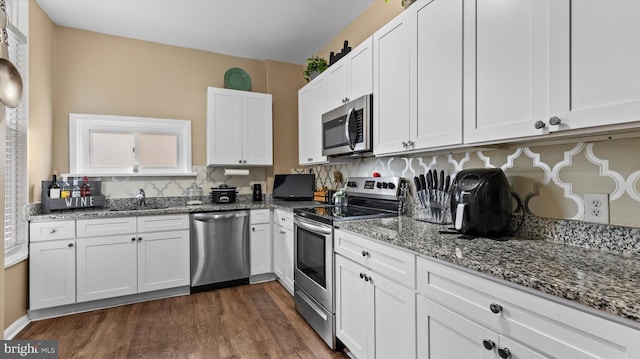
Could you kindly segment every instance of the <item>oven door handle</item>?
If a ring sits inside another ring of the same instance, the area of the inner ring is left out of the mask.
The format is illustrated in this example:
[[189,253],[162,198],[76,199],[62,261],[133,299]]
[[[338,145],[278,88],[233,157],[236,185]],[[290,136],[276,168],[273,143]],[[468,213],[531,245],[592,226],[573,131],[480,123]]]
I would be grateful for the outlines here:
[[314,224],[310,222],[300,218],[295,218],[295,225],[306,230],[316,233],[326,235],[330,235],[332,232],[332,228],[327,226]]

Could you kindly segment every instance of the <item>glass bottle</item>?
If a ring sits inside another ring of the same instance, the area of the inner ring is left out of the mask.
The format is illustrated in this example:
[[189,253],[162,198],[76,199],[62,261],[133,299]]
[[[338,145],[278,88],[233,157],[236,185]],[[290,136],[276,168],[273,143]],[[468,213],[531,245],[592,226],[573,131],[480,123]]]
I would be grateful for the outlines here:
[[70,198],[71,196],[71,189],[66,176],[61,177],[63,178],[61,188],[61,192],[60,197],[63,198]]
[[71,192],[71,197],[81,197],[81,189],[79,185],[79,182],[77,177],[74,177],[73,182],[73,184]]
[[52,181],[49,185],[48,188],[48,194],[49,198],[54,199],[60,198],[61,195],[60,190],[60,186],[57,182],[57,171],[54,171],[52,175]]
[[85,176],[84,175],[83,182],[81,189],[81,195],[82,197],[86,197],[91,196],[91,189],[88,178],[89,177]]

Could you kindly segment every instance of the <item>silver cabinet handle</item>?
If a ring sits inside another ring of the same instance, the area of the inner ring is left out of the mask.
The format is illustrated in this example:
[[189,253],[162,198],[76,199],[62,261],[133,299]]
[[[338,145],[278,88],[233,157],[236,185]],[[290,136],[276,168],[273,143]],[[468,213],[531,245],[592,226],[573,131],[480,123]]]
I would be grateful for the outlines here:
[[545,127],[546,125],[543,121],[539,120],[534,123],[534,127],[537,129],[541,129]]
[[68,246],[70,248],[71,248],[75,245],[73,243],[69,243]]
[[561,123],[561,119],[559,117],[555,116],[554,116],[550,118],[549,123],[551,125],[560,125]]
[[56,229],[55,228],[51,228],[49,231],[50,234],[52,234],[56,232]]

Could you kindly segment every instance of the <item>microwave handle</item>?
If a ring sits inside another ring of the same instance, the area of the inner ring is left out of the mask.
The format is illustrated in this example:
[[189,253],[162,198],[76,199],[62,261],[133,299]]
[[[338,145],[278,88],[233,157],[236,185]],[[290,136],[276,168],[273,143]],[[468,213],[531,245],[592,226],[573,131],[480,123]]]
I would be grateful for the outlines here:
[[350,120],[354,109],[355,108],[351,107],[348,112],[346,116],[345,125],[345,136],[351,150],[355,150],[355,143],[352,143],[349,134]]

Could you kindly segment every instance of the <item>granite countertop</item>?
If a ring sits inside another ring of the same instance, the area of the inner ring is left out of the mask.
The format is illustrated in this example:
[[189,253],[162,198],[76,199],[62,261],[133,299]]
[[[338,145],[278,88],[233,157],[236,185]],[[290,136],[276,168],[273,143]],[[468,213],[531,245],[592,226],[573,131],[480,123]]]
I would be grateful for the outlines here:
[[421,256],[433,258],[450,263],[581,304],[640,323],[640,258],[593,249],[584,248],[552,241],[513,237],[506,241],[499,241],[486,238],[462,239],[459,234],[446,233],[451,231],[447,225],[436,225],[405,217],[391,218],[340,222],[336,227],[415,252]]
[[200,205],[187,205],[170,201],[164,202],[153,203],[145,207],[138,208],[134,206],[121,206],[103,207],[71,210],[53,211],[49,214],[33,213],[29,213],[24,216],[29,221],[34,222],[56,220],[65,220],[130,216],[149,215],[178,214],[223,211],[250,209],[269,209],[274,208],[281,209],[292,212],[294,208],[309,207],[319,204],[317,202],[311,201],[281,201],[271,200],[260,202],[256,202],[242,200],[229,204],[217,204],[207,203]]

